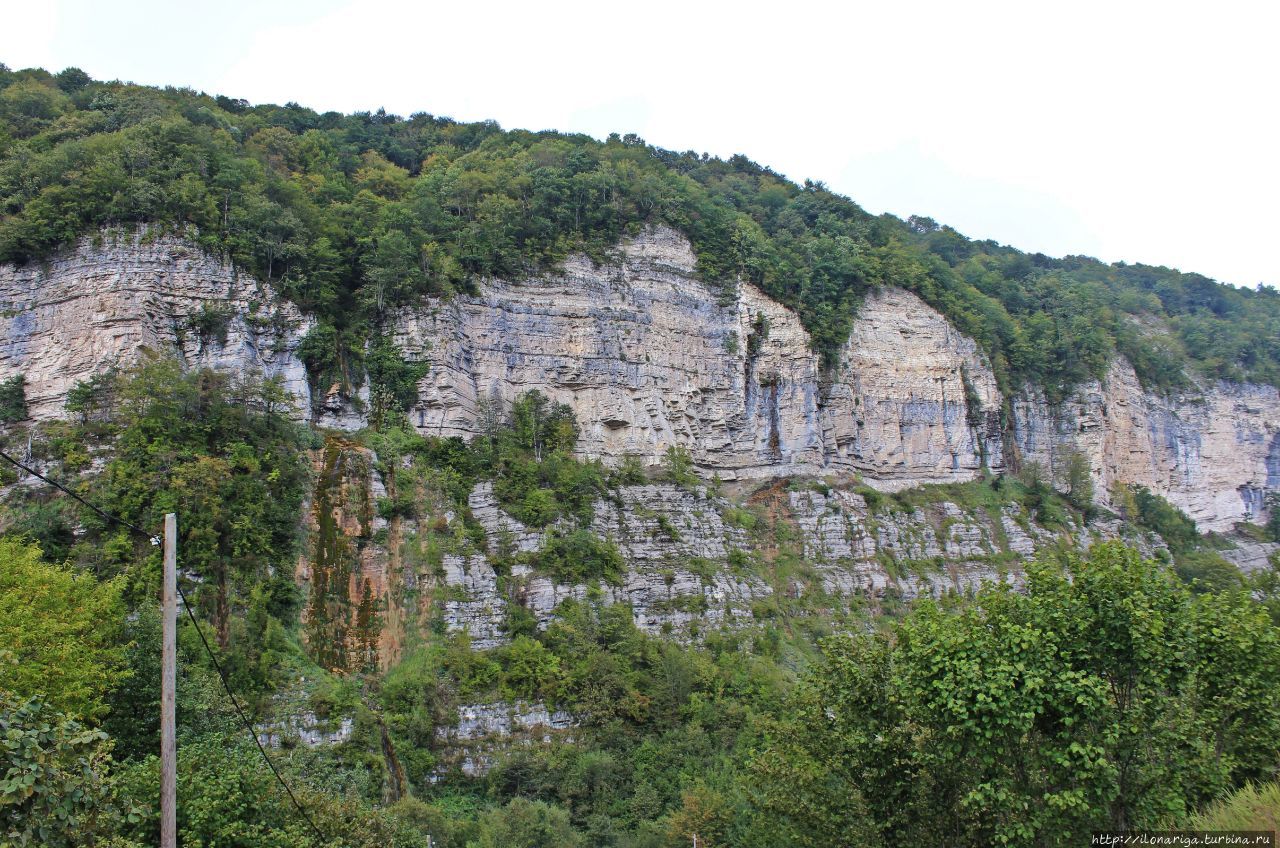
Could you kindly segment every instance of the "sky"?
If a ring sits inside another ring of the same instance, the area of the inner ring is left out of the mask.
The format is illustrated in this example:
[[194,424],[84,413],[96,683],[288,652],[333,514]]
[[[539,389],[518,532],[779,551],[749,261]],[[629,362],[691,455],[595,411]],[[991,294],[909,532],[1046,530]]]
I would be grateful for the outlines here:
[[466,120],[494,119],[505,127],[607,134],[633,132],[659,147],[748,157],[796,180],[819,180],[873,212],[927,215],[965,234],[1057,256],[1074,254],[1176,267],[1238,285],[1280,284],[1280,211],[1280,52],[1272,42],[1280,26],[1280,8],[1265,2],[985,2],[735,2],[648,0],[644,3],[572,2],[394,2],[390,0],[223,0],[219,3],[172,0],[0,0],[0,60],[12,68],[77,66],[96,78],[181,86],[261,102],[297,102],[318,110],[424,112]]

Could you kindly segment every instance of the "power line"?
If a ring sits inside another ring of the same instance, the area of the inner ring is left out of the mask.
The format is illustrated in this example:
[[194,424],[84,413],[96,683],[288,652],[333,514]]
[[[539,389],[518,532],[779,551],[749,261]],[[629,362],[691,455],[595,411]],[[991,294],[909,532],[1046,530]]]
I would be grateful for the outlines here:
[[161,541],[159,536],[148,533],[138,526],[106,512],[63,485],[43,475],[14,458],[0,449],[0,457],[22,470],[66,494],[110,522],[115,523],[130,529],[148,539],[153,546],[158,546]]
[[[220,679],[222,686],[241,721],[257,747],[271,772],[285,791],[295,809],[312,830],[322,845],[328,841],[323,833],[297,799],[292,790],[274,764],[229,684],[228,678],[206,638],[189,602],[179,583],[177,587],[180,598],[194,628]],[[66,494],[111,523],[117,524],[131,530],[145,538],[154,546],[159,545],[161,541],[159,536],[148,533],[138,526],[103,510],[60,483],[47,477],[0,449],[0,458]]]

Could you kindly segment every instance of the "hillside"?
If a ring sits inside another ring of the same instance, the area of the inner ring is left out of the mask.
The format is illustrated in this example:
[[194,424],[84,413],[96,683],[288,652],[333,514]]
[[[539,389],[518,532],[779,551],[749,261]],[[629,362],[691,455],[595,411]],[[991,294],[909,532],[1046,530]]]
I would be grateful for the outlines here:
[[[192,626],[180,634],[180,827],[191,844],[405,846],[681,846],[900,844],[1071,844],[1098,827],[1167,827],[1280,767],[1280,297],[1166,269],[1029,255],[917,218],[874,217],[818,184],[795,185],[754,162],[653,149],[639,139],[535,134],[423,115],[329,114],[58,74],[0,69],[0,447],[110,513],[145,529],[178,512],[182,579],[202,628],[319,835],[291,809],[236,720]],[[0,790],[0,822],[12,832],[55,817],[59,827],[16,844],[154,844],[158,552],[144,539],[7,464],[0,478],[0,713],[17,734],[7,767],[40,775]]]
[[0,261],[21,262],[40,257],[104,225],[150,222],[196,229],[201,244],[246,268],[319,319],[328,331],[311,355],[313,369],[338,371],[379,335],[386,310],[424,295],[468,291],[484,277],[514,278],[556,266],[575,250],[602,259],[622,237],[647,224],[665,223],[686,234],[697,252],[699,276],[730,296],[737,281],[751,283],[797,312],[827,366],[847,338],[858,303],[872,290],[890,284],[915,292],[981,345],[1006,391],[1034,382],[1052,399],[1104,372],[1116,352],[1126,357],[1149,388],[1178,388],[1197,375],[1275,384],[1280,378],[1276,347],[1280,299],[1273,287],[1257,292],[1222,286],[1200,276],[1145,266],[1108,266],[1080,256],[1057,260],[971,240],[926,218],[874,217],[818,184],[796,185],[739,156],[728,161],[656,149],[631,136],[600,142],[580,136],[502,130],[493,123],[465,124],[420,113],[407,119],[382,113],[318,114],[295,104],[255,106],[226,97],[93,81],[73,69],[56,76],[40,71],[0,72]]

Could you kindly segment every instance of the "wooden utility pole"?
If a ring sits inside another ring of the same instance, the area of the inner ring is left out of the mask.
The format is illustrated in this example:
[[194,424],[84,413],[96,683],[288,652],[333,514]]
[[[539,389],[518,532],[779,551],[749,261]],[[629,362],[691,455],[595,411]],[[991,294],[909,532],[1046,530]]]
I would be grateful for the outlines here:
[[161,833],[160,848],[176,848],[176,675],[177,583],[176,565],[177,531],[176,513],[168,513],[165,517],[164,532],[162,608],[161,774]]

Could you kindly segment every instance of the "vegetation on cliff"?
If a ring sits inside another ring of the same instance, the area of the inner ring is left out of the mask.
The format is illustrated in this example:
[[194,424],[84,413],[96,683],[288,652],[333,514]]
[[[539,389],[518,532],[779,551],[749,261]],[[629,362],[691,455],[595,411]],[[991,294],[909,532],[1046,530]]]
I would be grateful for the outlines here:
[[620,238],[648,224],[669,223],[693,240],[703,278],[727,296],[738,281],[751,282],[798,311],[826,363],[834,364],[864,293],[877,286],[899,285],[917,293],[982,345],[1004,387],[1039,384],[1052,401],[1083,380],[1099,376],[1117,352],[1129,358],[1148,387],[1178,388],[1190,374],[1280,384],[1280,298],[1275,289],[1241,290],[1164,268],[1105,264],[1086,257],[1056,259],[972,240],[927,218],[875,217],[818,183],[796,184],[740,156],[726,160],[653,148],[634,136],[595,139],[551,132],[505,131],[492,122],[467,124],[429,115],[317,113],[296,104],[254,106],[228,97],[92,80],[73,68],[58,74],[0,69],[0,261],[23,262],[43,255],[101,227],[149,223],[189,228],[202,244],[268,280],[323,322],[308,349],[310,365],[327,378],[351,377],[390,309],[422,298],[466,290],[484,276],[515,277],[549,271],[574,250],[605,261]]
[[[1050,259],[967,239],[926,219],[875,218],[817,184],[794,185],[755,163],[653,149],[639,140],[521,132],[427,116],[338,115],[88,79],[83,73],[0,70],[0,261],[34,260],[101,226],[174,226],[263,277],[321,319],[299,350],[315,378],[340,382],[370,373],[373,431],[353,437],[311,433],[292,422],[280,384],[150,361],[82,383],[68,394],[70,420],[35,425],[21,435],[30,459],[114,514],[149,529],[177,510],[184,586],[230,677],[325,838],[319,841],[293,812],[237,722],[193,628],[184,621],[179,639],[180,829],[186,844],[257,846],[443,846],[658,846],[788,844],[1072,844],[1092,828],[1238,820],[1272,792],[1280,756],[1280,568],[1244,581],[1173,506],[1142,488],[1113,494],[1125,517],[1163,538],[1170,562],[1150,562],[1118,544],[1072,553],[1064,538],[1097,511],[1086,466],[1069,462],[1063,494],[1033,464],[1009,478],[884,495],[865,489],[869,522],[946,500],[997,515],[1011,502],[1065,540],[1031,568],[1025,594],[995,587],[906,609],[886,594],[873,617],[857,598],[810,616],[815,572],[775,498],[725,511],[724,520],[770,551],[729,550],[723,565],[737,576],[770,577],[773,594],[734,629],[703,628],[689,645],[643,633],[628,606],[604,601],[626,569],[617,548],[589,532],[596,503],[648,478],[635,462],[613,470],[572,456],[579,430],[571,412],[536,393],[481,403],[482,435],[471,441],[422,437],[399,425],[417,377],[383,333],[389,309],[467,290],[480,278],[549,272],[573,250],[607,261],[619,238],[654,223],[674,225],[694,241],[703,278],[725,296],[744,280],[797,309],[829,364],[844,341],[860,298],[877,285],[913,289],[983,345],[1006,388],[1029,381],[1055,400],[1123,353],[1149,385],[1178,388],[1184,373],[1280,382],[1276,291],[1247,292],[1163,269]],[[157,840],[158,551],[4,467],[0,567],[0,843],[131,847]],[[518,597],[512,565],[587,585],[541,625],[520,603],[508,604],[505,645],[483,651],[445,625],[444,556],[491,549],[501,592]],[[464,775],[445,740],[462,704],[536,701],[575,717],[571,733],[497,752],[483,774]],[[549,535],[541,550],[521,553],[484,533],[469,499],[483,481],[506,514]],[[0,424],[25,418],[21,378],[0,384]],[[381,544],[391,557],[386,595],[373,597],[366,553]],[[671,449],[662,479],[687,488],[697,483],[689,454]],[[345,729],[328,745],[301,744],[295,721]],[[404,615],[394,658],[378,655],[392,615]],[[192,328],[216,337],[225,319],[206,311]],[[309,574],[304,599],[295,580],[301,556]],[[680,567],[703,572],[720,565],[694,557]]]

